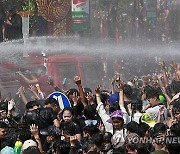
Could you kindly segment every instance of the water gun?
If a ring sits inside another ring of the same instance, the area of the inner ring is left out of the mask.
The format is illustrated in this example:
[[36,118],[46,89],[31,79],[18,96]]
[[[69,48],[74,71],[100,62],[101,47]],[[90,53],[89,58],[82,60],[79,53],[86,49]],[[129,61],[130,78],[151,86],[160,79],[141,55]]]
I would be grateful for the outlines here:
[[41,99],[44,99],[44,97],[43,93],[40,88],[39,84],[36,84],[36,87],[39,95]]
[[20,141],[16,141],[14,148],[14,150],[15,154],[21,154],[22,142]]

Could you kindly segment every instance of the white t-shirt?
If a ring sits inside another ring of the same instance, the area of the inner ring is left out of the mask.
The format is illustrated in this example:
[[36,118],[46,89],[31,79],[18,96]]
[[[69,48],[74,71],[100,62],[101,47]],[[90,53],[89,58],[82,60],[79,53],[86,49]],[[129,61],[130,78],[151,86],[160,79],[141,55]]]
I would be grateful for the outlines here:
[[135,113],[133,116],[133,121],[137,122],[138,124],[139,122],[139,120],[142,115],[142,113]]
[[148,108],[146,111],[147,113],[151,114],[154,118],[154,119],[156,122],[158,117],[159,111],[159,109],[163,106],[164,106],[164,114],[163,118],[161,118],[160,122],[165,122],[163,121],[167,119],[167,110],[164,105],[157,105],[156,106]]

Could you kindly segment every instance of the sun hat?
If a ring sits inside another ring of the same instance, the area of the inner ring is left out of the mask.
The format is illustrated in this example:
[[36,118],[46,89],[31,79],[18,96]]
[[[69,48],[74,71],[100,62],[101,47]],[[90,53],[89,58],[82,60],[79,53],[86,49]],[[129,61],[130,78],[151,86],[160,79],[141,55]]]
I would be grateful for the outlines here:
[[107,120],[107,122],[112,123],[112,118],[122,118],[123,120],[123,116],[124,114],[121,110],[117,110],[115,111],[110,115],[110,119]]
[[23,151],[29,148],[30,147],[37,147],[37,143],[33,140],[29,139],[31,140],[26,140],[23,144],[22,149]]
[[152,115],[148,113],[143,113],[141,117],[141,122],[144,123],[148,124],[150,127],[154,127],[154,126],[156,123],[156,121],[154,120]]

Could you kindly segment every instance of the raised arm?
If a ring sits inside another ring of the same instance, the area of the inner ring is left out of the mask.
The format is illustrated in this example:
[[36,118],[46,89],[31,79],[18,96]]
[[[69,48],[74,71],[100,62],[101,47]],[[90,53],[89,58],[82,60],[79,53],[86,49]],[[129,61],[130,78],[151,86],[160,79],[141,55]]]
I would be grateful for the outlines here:
[[160,63],[162,73],[164,80],[165,86],[167,87],[169,85],[167,76],[165,68],[165,62],[163,60],[162,63]]
[[32,80],[26,77],[23,73],[19,71],[20,72],[16,72],[24,79],[24,81],[29,84],[34,84],[38,83],[38,79],[36,78],[37,79],[32,79]]
[[75,76],[74,79],[75,82],[78,87],[81,99],[82,102],[85,108],[86,104],[87,106],[87,102],[85,97],[84,90],[81,83],[81,78],[79,76]]

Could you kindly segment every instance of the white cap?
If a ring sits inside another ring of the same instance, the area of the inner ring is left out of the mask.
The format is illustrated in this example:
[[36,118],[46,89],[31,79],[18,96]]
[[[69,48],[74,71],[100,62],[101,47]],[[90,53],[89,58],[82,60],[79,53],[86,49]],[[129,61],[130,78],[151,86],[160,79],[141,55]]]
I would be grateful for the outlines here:
[[31,147],[37,147],[37,143],[34,141],[30,139],[31,140],[27,140],[23,143],[22,150],[23,151],[28,148]]

